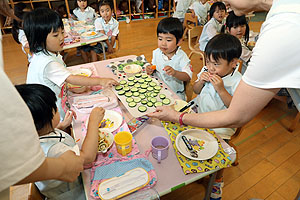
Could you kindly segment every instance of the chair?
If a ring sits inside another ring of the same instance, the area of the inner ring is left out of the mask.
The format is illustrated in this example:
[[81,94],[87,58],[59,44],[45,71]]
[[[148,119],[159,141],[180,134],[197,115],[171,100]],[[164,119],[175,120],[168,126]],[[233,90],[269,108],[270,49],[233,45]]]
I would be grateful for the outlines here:
[[289,88],[287,89],[296,107],[298,111],[298,112],[296,116],[292,122],[289,128],[287,129],[291,132],[293,132],[296,128],[298,121],[299,123],[300,117],[300,89],[295,89]]
[[[200,50],[200,46],[199,42],[198,42],[203,29],[203,26],[196,26],[189,29],[188,36],[188,44],[189,48],[191,51],[190,55],[189,53],[189,57],[191,60],[192,55],[196,53],[197,54],[201,56],[201,58],[199,59],[203,60],[203,64],[205,64],[205,59],[204,52]],[[194,42],[191,41],[195,38],[196,38],[196,41]]]
[[[120,37],[119,34],[116,38],[116,47],[114,48],[114,52],[110,54],[107,54],[106,52],[106,59],[110,59],[118,57],[116,54],[116,53],[120,51]],[[103,57],[103,54],[98,54],[99,59],[101,60],[105,59]]]
[[37,187],[36,187],[34,183],[31,183],[27,184],[11,186],[10,189],[10,200],[17,200],[21,199],[28,200],[44,200],[45,198],[40,192]]
[[183,26],[185,27],[183,35],[183,41],[188,31],[189,30],[194,27],[198,25],[198,20],[197,16],[192,17],[192,13],[186,13],[185,16]]

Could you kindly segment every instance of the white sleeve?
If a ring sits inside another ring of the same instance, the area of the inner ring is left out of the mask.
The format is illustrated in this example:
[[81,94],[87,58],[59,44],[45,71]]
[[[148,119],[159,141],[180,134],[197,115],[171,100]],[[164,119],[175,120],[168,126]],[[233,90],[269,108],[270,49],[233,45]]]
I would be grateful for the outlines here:
[[151,64],[153,65],[157,65],[157,63],[155,59],[156,56],[155,55],[156,50],[153,50],[152,55],[152,60]]
[[102,26],[101,19],[99,18],[98,17],[95,21],[95,31],[99,31],[104,30]]
[[45,76],[54,83],[60,87],[62,86],[65,81],[71,74],[69,70],[63,65],[57,62],[50,62],[45,68]]
[[191,80],[192,78],[193,71],[192,73],[191,69],[192,67],[190,61],[190,60],[186,54],[184,54],[183,58],[181,60],[180,65],[183,66],[182,71],[183,72],[187,73],[189,76]]
[[112,36],[117,36],[119,33],[119,24],[116,20],[115,22],[116,24],[113,28],[112,32]]
[[28,43],[25,33],[22,29],[19,29],[18,39],[20,43],[21,43],[23,47],[27,44],[28,44]]

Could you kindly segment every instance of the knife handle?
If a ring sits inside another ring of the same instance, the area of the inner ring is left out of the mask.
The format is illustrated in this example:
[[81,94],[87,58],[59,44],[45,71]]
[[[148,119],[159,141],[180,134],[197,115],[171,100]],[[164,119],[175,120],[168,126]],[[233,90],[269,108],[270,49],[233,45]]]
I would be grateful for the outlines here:
[[189,142],[188,141],[186,137],[187,136],[182,136],[182,139],[184,142],[189,151],[192,151],[193,149]]

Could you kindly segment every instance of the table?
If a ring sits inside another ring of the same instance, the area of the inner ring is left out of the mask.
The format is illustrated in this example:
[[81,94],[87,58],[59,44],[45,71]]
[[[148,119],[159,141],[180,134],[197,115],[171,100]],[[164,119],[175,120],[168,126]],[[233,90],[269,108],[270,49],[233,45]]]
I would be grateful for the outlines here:
[[[175,190],[183,186],[193,182],[211,174],[208,186],[206,192],[205,199],[209,199],[213,183],[215,179],[217,170],[208,171],[208,172],[190,174],[185,176],[184,174],[174,152],[172,145],[170,145],[169,152],[169,156],[159,164],[150,154],[149,159],[155,169],[158,179],[157,183],[154,187],[158,192],[160,196],[162,196]],[[143,153],[150,148],[150,142],[152,138],[159,135],[169,138],[167,133],[161,124],[159,120],[155,119],[150,119],[141,127],[135,132],[134,136],[136,140],[139,147],[141,153]],[[105,66],[112,62],[136,57],[132,55],[114,59],[97,62],[92,63],[95,65],[100,77],[101,76],[116,78],[116,76]],[[90,188],[90,169],[84,171],[82,174],[86,196],[87,199],[93,199],[89,196]],[[75,121],[73,124],[74,134],[75,140],[81,139],[81,144],[82,140],[82,136],[80,134],[81,124]],[[122,104],[119,101],[119,106],[120,106],[125,118],[127,123],[132,117]],[[230,147],[224,140],[220,139],[222,145],[224,149]],[[234,153],[230,155],[230,156],[233,161],[236,159],[236,154]],[[82,116],[79,112],[78,118],[79,120]],[[173,166],[170,169],[166,164],[167,162],[169,166]]]

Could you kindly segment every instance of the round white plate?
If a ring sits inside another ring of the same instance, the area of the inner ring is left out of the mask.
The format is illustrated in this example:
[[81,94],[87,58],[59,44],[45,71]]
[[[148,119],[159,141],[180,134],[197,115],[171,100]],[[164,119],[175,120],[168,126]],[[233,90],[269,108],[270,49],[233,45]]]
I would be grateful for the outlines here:
[[[118,112],[111,110],[105,110],[105,114],[103,120],[109,120],[112,124],[113,122],[113,126],[111,127],[103,128],[99,128],[100,131],[111,132],[115,131],[116,130],[121,126],[123,119],[123,117]],[[88,122],[87,120],[86,127],[88,127]]]
[[[205,131],[198,129],[190,129],[184,131],[177,135],[175,144],[179,152],[186,157],[193,160],[206,160],[213,157],[217,152],[218,150],[218,143],[215,137],[209,133]],[[198,157],[196,158],[191,156],[191,154],[182,139],[183,134],[188,139],[190,144],[192,145],[193,149],[197,151]]]

